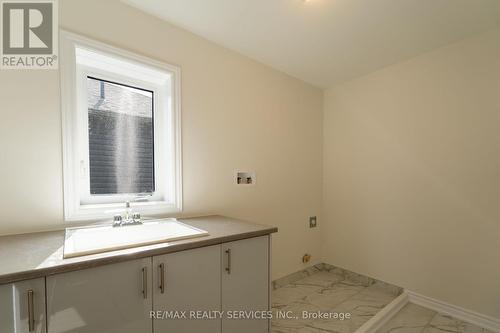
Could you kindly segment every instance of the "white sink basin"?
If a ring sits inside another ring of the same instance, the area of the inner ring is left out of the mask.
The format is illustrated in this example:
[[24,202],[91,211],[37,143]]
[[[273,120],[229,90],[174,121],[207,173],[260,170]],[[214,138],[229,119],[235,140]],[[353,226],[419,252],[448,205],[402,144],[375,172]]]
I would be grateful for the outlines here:
[[64,251],[64,258],[68,258],[135,247],[197,237],[208,235],[208,232],[185,224],[173,219],[166,219],[147,222],[142,225],[137,225],[118,227],[107,226],[71,228],[66,228]]

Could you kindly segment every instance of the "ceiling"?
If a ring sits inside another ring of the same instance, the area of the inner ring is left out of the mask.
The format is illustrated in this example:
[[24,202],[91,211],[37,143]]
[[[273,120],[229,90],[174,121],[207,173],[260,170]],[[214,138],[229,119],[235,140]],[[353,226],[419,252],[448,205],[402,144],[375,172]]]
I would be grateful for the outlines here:
[[500,0],[282,0],[123,0],[128,4],[219,44],[319,87],[328,87],[353,78],[364,75],[386,66],[415,56],[474,34],[500,26]]

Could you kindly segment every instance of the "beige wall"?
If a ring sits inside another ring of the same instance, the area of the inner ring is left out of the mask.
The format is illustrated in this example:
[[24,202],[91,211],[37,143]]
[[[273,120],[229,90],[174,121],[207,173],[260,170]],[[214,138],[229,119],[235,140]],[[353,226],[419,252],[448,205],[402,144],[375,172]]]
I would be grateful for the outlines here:
[[[277,226],[281,229],[273,240],[273,276],[277,278],[302,268],[301,255],[309,251],[317,261],[320,256],[319,231],[307,229],[308,216],[320,214],[322,189],[322,91],[145,14],[114,0],[60,0],[60,20],[62,28],[156,59],[182,66],[182,84],[184,215],[217,213]],[[1,103],[0,142],[1,165],[0,180],[0,233],[5,234],[63,227],[62,167],[61,150],[59,80],[57,71],[15,71],[0,71],[0,99]],[[233,184],[234,172],[238,167],[257,171],[257,185],[252,187],[238,187]]]
[[325,95],[324,148],[324,198],[323,255],[326,262],[391,282],[422,294],[500,318],[500,38],[500,29],[429,53],[328,90]]
[[[500,241],[500,176],[500,141],[498,137],[500,117],[500,30],[449,46],[328,90],[325,97],[324,143],[322,139],[322,91],[139,12],[115,0],[60,0],[61,27],[143,55],[182,66],[184,215],[218,213],[278,226],[281,230],[273,239],[273,277],[277,278],[303,268],[299,258],[305,252],[312,253],[315,262],[320,259],[320,239],[324,261],[397,284],[432,297],[500,318]],[[58,71],[0,71],[0,185],[0,234],[63,228],[61,144]],[[238,168],[257,170],[258,186],[244,188],[233,185],[233,171]],[[324,169],[324,217],[318,229],[307,229],[307,216],[320,215],[322,200],[322,165]]]

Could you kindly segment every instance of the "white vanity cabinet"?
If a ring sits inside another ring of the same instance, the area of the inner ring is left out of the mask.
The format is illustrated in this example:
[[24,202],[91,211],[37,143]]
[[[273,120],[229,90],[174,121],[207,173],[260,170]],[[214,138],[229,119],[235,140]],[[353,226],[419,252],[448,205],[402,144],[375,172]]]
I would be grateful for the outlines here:
[[221,245],[210,246],[153,257],[153,268],[155,272],[153,278],[153,308],[161,317],[153,319],[154,333],[221,333],[221,319],[213,316],[207,317],[211,312],[221,310]]
[[222,333],[264,333],[269,331],[269,319],[242,319],[240,315],[239,311],[243,311],[244,315],[250,314],[263,313],[270,310],[269,297],[270,280],[269,271],[270,261],[269,256],[270,236],[259,237],[241,240],[222,244],[223,263],[222,286],[222,307],[223,311],[230,311],[233,318],[225,318],[222,322]]
[[45,278],[37,278],[39,279],[28,280],[4,285],[0,285],[0,331],[3,333],[46,333],[45,312]]
[[49,276],[46,278],[47,288],[47,301],[48,333],[56,333],[76,332],[81,333],[139,333],[152,331],[150,315],[152,308],[152,275],[151,258],[141,259],[107,265]]
[[[269,300],[269,235],[161,255],[48,276],[46,277],[47,303],[47,333],[245,333],[269,333],[269,319],[242,319],[241,310],[248,315],[264,314],[270,309]],[[18,292],[18,299],[8,302],[13,303],[20,302],[20,320],[26,320],[23,302],[27,301],[26,287]],[[35,305],[37,313],[42,313],[43,297],[40,293],[40,309]],[[9,289],[0,289],[4,295],[10,293]],[[37,317],[37,325],[42,321]],[[35,297],[40,292],[35,290]]]

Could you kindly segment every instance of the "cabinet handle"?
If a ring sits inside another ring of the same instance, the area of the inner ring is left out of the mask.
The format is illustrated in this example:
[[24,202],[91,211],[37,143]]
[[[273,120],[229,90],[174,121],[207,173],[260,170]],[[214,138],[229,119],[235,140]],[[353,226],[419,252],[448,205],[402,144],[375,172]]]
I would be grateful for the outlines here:
[[142,291],[144,300],[145,299],[147,299],[148,288],[147,277],[147,267],[143,267],[142,270],[142,280],[143,289]]
[[165,289],[165,266],[162,262],[158,267],[159,271],[159,288],[162,294],[164,293]]
[[231,249],[227,249],[228,250],[225,250],[226,255],[227,253],[227,265],[225,269],[228,274],[231,274]]
[[28,331],[30,332],[34,332],[35,328],[34,308],[34,291],[32,290],[28,290]]

